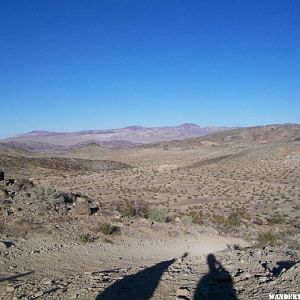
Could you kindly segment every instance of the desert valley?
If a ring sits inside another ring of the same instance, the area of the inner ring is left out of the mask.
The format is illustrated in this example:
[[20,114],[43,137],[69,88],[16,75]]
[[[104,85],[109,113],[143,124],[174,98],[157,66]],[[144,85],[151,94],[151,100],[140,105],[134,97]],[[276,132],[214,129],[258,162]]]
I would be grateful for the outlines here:
[[300,124],[273,125],[242,128],[202,128],[194,124],[185,124],[176,127],[148,128],[136,126],[116,130],[69,133],[33,132],[0,141],[0,238],[0,299],[222,299],[253,299],[269,299],[269,294],[299,292],[300,280]]

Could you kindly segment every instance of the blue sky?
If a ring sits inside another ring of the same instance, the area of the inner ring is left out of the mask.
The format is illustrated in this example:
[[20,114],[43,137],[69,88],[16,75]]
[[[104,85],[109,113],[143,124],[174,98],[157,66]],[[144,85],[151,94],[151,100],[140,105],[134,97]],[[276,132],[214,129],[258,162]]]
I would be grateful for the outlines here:
[[193,122],[203,125],[243,126],[274,123],[300,123],[300,0],[216,0],[196,1],[184,0],[54,0],[48,1],[34,0],[0,0],[0,138],[32,130],[69,131],[121,127],[136,124],[148,126],[173,125],[185,122]]

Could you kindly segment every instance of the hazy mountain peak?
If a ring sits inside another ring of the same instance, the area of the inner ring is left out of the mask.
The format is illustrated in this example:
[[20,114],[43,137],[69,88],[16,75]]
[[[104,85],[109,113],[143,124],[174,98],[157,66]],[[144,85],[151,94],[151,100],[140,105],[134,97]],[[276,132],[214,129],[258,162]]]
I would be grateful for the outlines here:
[[194,123],[184,123],[180,125],[177,127],[182,128],[188,129],[193,128],[200,128],[200,126]]
[[133,130],[133,131],[142,130],[148,129],[148,128],[141,126],[137,125],[134,125],[130,126],[124,127],[124,129]]

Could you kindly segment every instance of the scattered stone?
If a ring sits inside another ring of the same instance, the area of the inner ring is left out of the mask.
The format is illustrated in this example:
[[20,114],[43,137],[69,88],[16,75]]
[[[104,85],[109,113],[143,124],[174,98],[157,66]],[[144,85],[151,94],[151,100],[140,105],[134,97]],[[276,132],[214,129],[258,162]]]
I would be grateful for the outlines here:
[[237,274],[234,279],[235,282],[237,282],[241,281],[246,280],[252,277],[252,275],[248,272],[242,272],[241,274]]
[[93,215],[98,213],[99,209],[99,207],[90,207],[90,214]]
[[69,297],[71,299],[77,299],[78,295],[79,294],[74,294]]
[[14,184],[16,181],[15,179],[7,179],[6,182],[6,186],[10,186]]
[[14,292],[15,289],[14,286],[8,286],[7,285],[6,290],[8,293]]
[[259,277],[259,281],[260,283],[264,283],[269,281],[272,279],[270,277],[266,276],[261,276],[263,277]]
[[260,226],[263,225],[263,220],[262,220],[258,218],[254,218],[252,221],[252,223]]
[[43,279],[41,283],[44,285],[50,285],[54,283],[54,281],[49,279],[44,279],[44,281]]
[[40,297],[44,295],[44,292],[42,291],[40,291],[34,294],[34,295],[36,298]]
[[179,299],[190,299],[190,291],[188,287],[180,287],[176,292],[176,297]]
[[241,246],[238,244],[232,244],[234,245],[227,244],[227,248],[231,250],[241,250]]

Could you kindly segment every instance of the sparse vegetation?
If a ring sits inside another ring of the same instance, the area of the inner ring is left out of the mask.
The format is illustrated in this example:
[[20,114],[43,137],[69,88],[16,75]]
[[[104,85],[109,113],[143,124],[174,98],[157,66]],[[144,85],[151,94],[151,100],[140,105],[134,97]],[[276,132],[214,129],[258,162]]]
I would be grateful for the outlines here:
[[277,236],[270,230],[269,231],[263,232],[259,232],[258,235],[257,239],[258,243],[258,246],[263,247],[268,245],[273,246],[275,245],[277,240]]
[[99,232],[100,232],[105,235],[109,235],[113,234],[116,230],[116,226],[115,226],[112,224],[108,222],[101,222],[98,224],[98,228]]
[[83,234],[79,235],[79,238],[81,242],[85,243],[89,243],[94,241],[94,238],[91,234],[87,233],[85,234]]
[[121,203],[118,208],[119,211],[123,217],[142,217],[147,218],[149,213],[149,206],[146,202],[141,200],[139,201],[135,201],[123,200],[125,201]]
[[282,224],[286,223],[286,221],[283,215],[282,215],[278,213],[279,214],[276,214],[268,218],[268,222],[271,224]]
[[241,224],[243,216],[244,216],[244,210],[238,209],[234,209],[229,215],[226,221],[227,224],[233,226],[239,226]]
[[181,218],[182,223],[185,224],[189,224],[193,223],[193,220],[191,216],[184,214]]
[[167,209],[165,208],[151,208],[149,211],[149,220],[157,222],[161,222],[162,223],[167,221],[168,213]]
[[187,215],[191,217],[192,223],[197,224],[203,224],[204,222],[204,216],[202,211],[196,210],[191,210],[187,212]]

